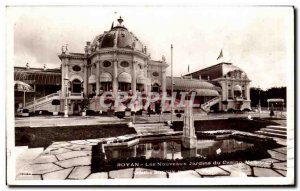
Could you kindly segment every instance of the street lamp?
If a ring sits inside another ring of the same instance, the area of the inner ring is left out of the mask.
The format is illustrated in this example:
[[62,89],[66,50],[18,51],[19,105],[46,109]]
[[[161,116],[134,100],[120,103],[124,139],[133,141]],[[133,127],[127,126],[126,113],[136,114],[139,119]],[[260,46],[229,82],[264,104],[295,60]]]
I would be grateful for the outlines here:
[[64,109],[64,117],[68,117],[68,103],[67,99],[68,95],[68,89],[69,79],[68,78],[64,78],[64,82],[66,91],[65,94]]
[[258,94],[259,93],[258,108],[259,114],[259,119],[261,117],[260,112],[261,114],[261,109],[260,96],[260,87],[258,87],[258,92],[259,90]]

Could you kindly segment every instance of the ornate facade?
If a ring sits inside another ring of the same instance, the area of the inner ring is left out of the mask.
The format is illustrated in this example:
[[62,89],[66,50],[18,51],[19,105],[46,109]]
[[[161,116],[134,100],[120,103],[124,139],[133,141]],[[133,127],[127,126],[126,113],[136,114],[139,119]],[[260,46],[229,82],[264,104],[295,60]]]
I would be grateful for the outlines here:
[[[123,20],[120,16],[117,26],[112,26],[110,30],[98,35],[91,41],[86,42],[84,49],[84,53],[73,53],[68,51],[68,47],[62,47],[62,52],[58,56],[61,61],[60,80],[61,90],[36,100],[25,106],[31,110],[45,109],[50,111],[55,109],[54,105],[51,108],[51,99],[61,99],[60,111],[68,111],[69,114],[75,114],[81,111],[81,104],[84,99],[89,98],[87,110],[101,111],[105,110],[99,103],[99,96],[106,92],[111,92],[112,96],[119,92],[130,92],[134,94],[138,92],[143,92],[147,94],[150,92],[167,92],[171,95],[171,78],[166,75],[166,70],[168,66],[163,55],[161,61],[152,61],[146,46],[131,32],[123,25]],[[200,105],[198,109],[201,111],[236,109],[237,110],[250,109],[250,81],[243,70],[229,63],[222,63],[179,77],[173,77],[173,90],[179,93],[183,91],[188,92],[196,92],[195,102]],[[176,96],[177,102],[181,97]]]

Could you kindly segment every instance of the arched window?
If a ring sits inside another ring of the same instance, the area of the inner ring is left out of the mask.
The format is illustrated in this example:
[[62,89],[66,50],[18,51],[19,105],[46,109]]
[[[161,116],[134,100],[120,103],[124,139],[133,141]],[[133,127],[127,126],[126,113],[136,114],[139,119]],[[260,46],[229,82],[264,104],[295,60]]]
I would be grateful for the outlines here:
[[131,88],[131,80],[132,82],[131,75],[128,73],[124,72],[122,73],[118,76],[119,88],[120,91],[129,91]]
[[110,91],[112,88],[112,78],[111,74],[107,72],[103,72],[100,76],[101,90],[106,91]]
[[160,85],[158,83],[154,83],[152,86],[152,92],[159,92],[160,88]]
[[81,81],[77,79],[76,79],[72,81],[72,92],[75,93],[81,93]]

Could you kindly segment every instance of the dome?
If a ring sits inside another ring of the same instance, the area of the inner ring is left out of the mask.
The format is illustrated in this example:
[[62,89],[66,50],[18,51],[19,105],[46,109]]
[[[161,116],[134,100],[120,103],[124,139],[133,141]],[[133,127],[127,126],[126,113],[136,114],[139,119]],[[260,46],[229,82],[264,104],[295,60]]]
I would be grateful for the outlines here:
[[120,17],[118,20],[119,24],[116,26],[112,27],[110,31],[106,32],[103,34],[98,35],[93,39],[92,43],[92,47],[100,48],[113,48],[116,42],[118,48],[124,48],[133,49],[143,52],[143,45],[136,36],[125,27],[122,25],[123,19]]

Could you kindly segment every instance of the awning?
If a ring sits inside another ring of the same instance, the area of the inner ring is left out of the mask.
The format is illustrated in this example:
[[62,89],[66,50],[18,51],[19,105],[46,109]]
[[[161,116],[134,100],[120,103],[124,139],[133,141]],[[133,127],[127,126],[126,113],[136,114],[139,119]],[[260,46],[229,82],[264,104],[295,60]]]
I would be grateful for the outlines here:
[[[203,80],[191,79],[187,79],[175,77],[173,77],[173,89],[176,90],[188,90],[186,91],[193,89],[216,89],[217,87],[212,84],[208,82]],[[170,79],[168,76],[166,86],[167,84],[167,89],[171,89],[171,77]]]
[[219,96],[219,94],[216,90],[206,89],[195,89],[194,91],[197,93],[196,96],[213,96],[211,97],[215,96]]
[[112,78],[111,74],[110,74],[106,72],[105,72],[101,74],[100,77],[100,82],[112,82]]
[[131,80],[131,75],[128,73],[124,72],[120,74],[118,78],[118,81],[121,82],[127,83],[131,83],[132,79]]
[[144,76],[140,75],[138,76],[137,77],[137,84],[147,84],[147,80]]
[[234,90],[235,91],[240,91],[241,92],[242,91],[242,87],[239,85],[235,85]]
[[31,84],[42,85],[61,85],[61,73],[52,72],[42,71],[20,71],[16,70],[18,71],[14,71],[14,80],[17,81],[21,81],[26,82]]
[[95,75],[91,75],[88,80],[88,83],[91,84],[95,84],[96,82],[96,76]]
[[14,83],[15,87],[15,90],[18,91],[24,91],[28,92],[30,91],[34,91],[32,87],[28,84],[24,83],[26,82],[19,81],[15,81]]

